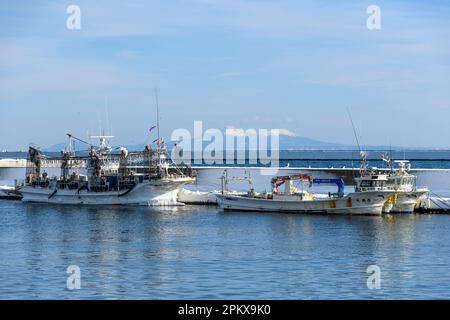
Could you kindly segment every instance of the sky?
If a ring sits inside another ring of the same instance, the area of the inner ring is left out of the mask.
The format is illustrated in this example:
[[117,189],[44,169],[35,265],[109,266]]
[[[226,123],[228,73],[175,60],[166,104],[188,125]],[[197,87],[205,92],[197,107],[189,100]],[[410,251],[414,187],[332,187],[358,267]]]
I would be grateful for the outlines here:
[[[0,149],[25,150],[30,142],[44,147],[63,142],[68,131],[82,138],[108,128],[115,137],[114,144],[138,144],[153,140],[147,129],[157,123],[154,88],[158,88],[162,134],[168,138],[177,127],[193,130],[194,121],[202,120],[204,128],[282,129],[287,133],[335,143],[352,144],[355,139],[346,108],[350,110],[363,144],[450,148],[450,1],[290,1],[246,0],[70,1],[24,1],[2,0],[0,4]],[[378,5],[381,11],[381,30],[369,30],[366,25],[368,5]],[[68,6],[75,4],[81,9],[81,30],[69,30],[66,25]]]

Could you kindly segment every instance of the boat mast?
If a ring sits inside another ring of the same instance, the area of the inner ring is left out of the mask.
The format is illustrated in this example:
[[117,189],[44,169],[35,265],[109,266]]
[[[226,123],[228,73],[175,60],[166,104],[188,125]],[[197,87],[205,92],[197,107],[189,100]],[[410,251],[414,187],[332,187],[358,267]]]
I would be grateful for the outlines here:
[[156,102],[157,120],[157,139],[158,153],[160,150],[160,142],[161,144],[160,137],[160,128],[159,113],[159,109],[158,92],[156,86],[155,89],[155,98]]
[[358,148],[360,152],[362,151],[361,148],[357,134],[355,126],[349,109],[348,107],[347,110],[349,117],[353,130],[354,134],[357,144]]
[[366,154],[364,151],[362,151],[361,147],[354,123],[349,109],[347,106],[347,111],[351,122],[354,134],[356,140],[360,155],[360,171],[361,175],[363,175],[367,173],[368,169]]

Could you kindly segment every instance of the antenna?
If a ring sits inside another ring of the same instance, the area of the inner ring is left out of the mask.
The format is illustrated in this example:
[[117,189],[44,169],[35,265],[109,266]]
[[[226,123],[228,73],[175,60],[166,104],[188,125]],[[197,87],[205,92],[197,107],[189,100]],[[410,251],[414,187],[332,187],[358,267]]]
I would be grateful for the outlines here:
[[389,150],[390,154],[389,156],[392,158],[393,156],[392,141],[391,140],[389,141],[390,147],[390,152]]
[[102,123],[101,119],[100,112],[101,111],[97,110],[97,115],[99,130],[99,135],[103,135],[102,130],[103,132],[102,127]]
[[109,97],[105,96],[105,104],[106,122],[106,128],[107,132],[103,134],[109,135],[112,135],[112,123],[110,122],[109,111],[108,102],[108,98]]
[[158,92],[157,87],[155,87],[155,97],[157,113],[157,129],[158,147],[159,150],[160,146],[160,142],[161,144],[160,137],[160,128],[159,113],[159,109]]

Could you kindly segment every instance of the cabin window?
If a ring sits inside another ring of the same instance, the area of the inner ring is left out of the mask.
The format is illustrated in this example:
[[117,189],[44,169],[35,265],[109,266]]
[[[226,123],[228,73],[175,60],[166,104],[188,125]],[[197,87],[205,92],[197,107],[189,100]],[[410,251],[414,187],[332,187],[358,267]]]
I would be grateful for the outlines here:
[[379,181],[380,180],[376,181],[373,181],[373,186],[376,187],[383,187],[384,185],[384,181]]
[[371,187],[371,181],[363,180],[361,183],[361,187]]
[[365,188],[370,187],[378,187],[383,188],[384,186],[384,181],[376,180],[373,181],[369,180],[363,180],[360,185],[363,189],[364,186]]

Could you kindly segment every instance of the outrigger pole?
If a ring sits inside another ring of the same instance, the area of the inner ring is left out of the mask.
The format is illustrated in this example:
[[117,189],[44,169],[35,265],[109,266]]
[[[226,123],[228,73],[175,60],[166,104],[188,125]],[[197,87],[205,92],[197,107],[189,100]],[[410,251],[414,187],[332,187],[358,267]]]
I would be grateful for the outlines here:
[[[97,147],[98,149],[98,146],[94,145],[93,144],[76,137],[69,133],[67,133],[67,136],[72,139],[79,141],[91,147]],[[91,138],[105,138],[103,139],[110,138],[114,138],[114,136],[106,136],[102,135],[100,136],[91,136]]]
[[96,147],[90,143],[76,137],[69,133],[67,133],[67,136],[72,139],[74,139],[83,143],[90,146],[93,146]]

